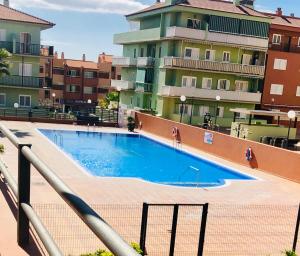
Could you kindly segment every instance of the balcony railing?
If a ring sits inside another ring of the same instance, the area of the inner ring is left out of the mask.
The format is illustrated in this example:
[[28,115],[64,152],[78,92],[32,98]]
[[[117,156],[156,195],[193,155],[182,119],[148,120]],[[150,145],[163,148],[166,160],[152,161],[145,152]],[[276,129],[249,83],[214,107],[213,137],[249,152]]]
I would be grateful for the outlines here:
[[111,87],[112,87],[119,90],[133,90],[135,88],[134,84],[135,83],[131,81],[117,80],[111,80]]
[[199,40],[207,41],[212,42],[222,43],[247,46],[249,47],[262,48],[268,49],[268,38],[259,38],[239,35],[229,34],[218,32],[214,32],[203,30],[199,30],[182,27],[168,27],[166,33],[166,38],[183,38]]
[[154,28],[150,29],[140,30],[129,32],[117,34],[114,35],[114,44],[127,44],[140,42],[144,42],[160,40],[160,27],[158,28]]
[[136,66],[137,64],[137,59],[129,57],[113,57],[112,64],[114,66],[121,66],[125,67]]
[[159,93],[161,96],[176,97],[181,97],[179,96],[184,95],[187,97],[216,100],[216,96],[220,96],[222,101],[233,101],[253,103],[260,103],[261,99],[261,93],[257,92],[257,93],[246,92],[240,91],[213,90],[188,87],[166,86],[162,86],[162,87]]
[[[29,55],[40,56],[42,53],[40,44],[27,44],[18,42],[0,41],[0,48],[4,48],[8,50],[10,53],[15,54]],[[48,52],[50,53],[50,47]],[[52,50],[52,56],[53,54],[53,48]]]
[[155,59],[151,57],[139,57],[137,60],[137,66],[142,67],[153,67],[155,62]]
[[190,69],[203,70],[207,70],[233,73],[241,75],[253,76],[260,77],[264,77],[265,70],[265,66],[250,65],[246,65],[234,63],[229,63],[212,61],[200,60],[193,60],[181,58],[173,57],[165,57],[163,63],[164,67],[170,67]]
[[35,88],[39,88],[43,86],[43,79],[39,78],[40,77],[20,76],[2,76],[4,77],[0,77],[0,85],[10,86],[17,87]]
[[153,87],[153,85],[148,83],[144,83],[136,82],[135,85],[135,89],[136,87],[135,91],[141,93],[152,93]]

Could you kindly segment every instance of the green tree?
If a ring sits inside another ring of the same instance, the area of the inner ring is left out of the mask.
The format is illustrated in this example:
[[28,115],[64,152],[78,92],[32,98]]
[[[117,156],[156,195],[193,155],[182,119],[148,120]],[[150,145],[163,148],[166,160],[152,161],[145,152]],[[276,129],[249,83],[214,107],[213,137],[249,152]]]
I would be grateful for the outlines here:
[[8,51],[4,49],[0,49],[0,77],[4,75],[4,74],[6,75],[10,75],[9,68],[9,62],[7,60],[11,55]]

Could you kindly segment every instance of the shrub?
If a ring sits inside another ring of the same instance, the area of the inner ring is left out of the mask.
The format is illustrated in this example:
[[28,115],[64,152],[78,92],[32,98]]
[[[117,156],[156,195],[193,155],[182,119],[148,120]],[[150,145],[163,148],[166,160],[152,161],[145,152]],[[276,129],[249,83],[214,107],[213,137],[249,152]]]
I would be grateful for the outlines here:
[[[112,253],[105,250],[97,250],[97,251],[93,253],[83,254],[80,256],[114,256],[114,254],[112,254]],[[140,244],[138,244],[134,242],[132,242],[131,245],[134,250],[139,254],[142,255],[143,252],[142,251],[139,245]]]
[[297,255],[294,251],[290,251],[286,250],[287,251],[283,252],[283,255],[288,256],[297,256]]
[[0,144],[0,153],[4,153],[4,145]]

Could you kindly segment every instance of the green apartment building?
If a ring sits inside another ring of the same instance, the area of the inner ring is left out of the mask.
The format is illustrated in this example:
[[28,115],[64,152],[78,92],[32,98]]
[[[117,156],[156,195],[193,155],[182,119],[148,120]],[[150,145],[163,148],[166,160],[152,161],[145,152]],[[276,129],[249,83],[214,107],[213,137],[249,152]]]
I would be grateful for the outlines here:
[[218,123],[222,126],[230,126],[233,116],[229,109],[233,108],[254,109],[261,101],[263,83],[268,45],[268,33],[271,19],[253,9],[253,0],[244,0],[232,2],[217,0],[167,0],[163,2],[158,2],[144,10],[125,16],[132,27],[138,27],[138,29],[128,32],[114,35],[114,43],[123,45],[123,56],[114,58],[113,65],[122,67],[122,81],[112,81],[112,86],[121,91],[121,107],[129,109],[152,109],[160,116],[174,120],[180,120],[180,98],[183,94],[188,99],[184,102],[183,113],[183,119],[185,123],[199,124],[203,123],[203,116],[209,112],[213,116],[218,115]]
[[5,0],[3,5],[0,5],[0,48],[6,48],[13,56],[9,59],[10,67],[10,76],[4,76],[0,77],[0,108],[12,108],[16,102],[18,103],[20,108],[28,108],[38,106],[38,101],[39,89],[42,85],[43,79],[40,78],[40,55],[45,51],[41,51],[41,31],[53,27],[55,24],[16,10],[9,7],[9,1]]

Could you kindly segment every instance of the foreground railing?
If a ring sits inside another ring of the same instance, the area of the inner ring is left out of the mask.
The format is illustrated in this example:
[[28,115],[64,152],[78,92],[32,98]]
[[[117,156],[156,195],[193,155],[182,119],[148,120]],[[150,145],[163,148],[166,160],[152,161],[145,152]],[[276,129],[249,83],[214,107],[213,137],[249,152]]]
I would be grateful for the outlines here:
[[113,253],[118,256],[136,256],[138,255],[112,228],[88,205],[69,188],[46,164],[42,162],[39,158],[31,149],[31,144],[22,144],[19,140],[11,131],[7,129],[4,125],[0,124],[0,130],[18,150],[18,184],[0,160],[0,171],[6,180],[13,193],[18,201],[17,205],[18,209],[17,224],[17,236],[18,244],[23,247],[29,244],[29,223],[31,223],[47,251],[51,255],[63,255],[51,236],[30,204],[30,168],[32,164],[36,169],[45,179],[49,184],[80,218],[89,228],[105,245]]

